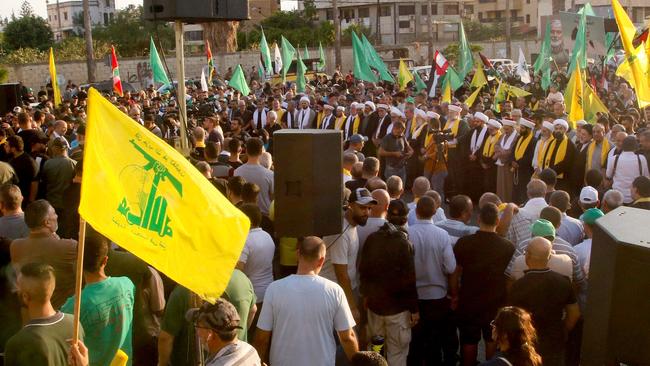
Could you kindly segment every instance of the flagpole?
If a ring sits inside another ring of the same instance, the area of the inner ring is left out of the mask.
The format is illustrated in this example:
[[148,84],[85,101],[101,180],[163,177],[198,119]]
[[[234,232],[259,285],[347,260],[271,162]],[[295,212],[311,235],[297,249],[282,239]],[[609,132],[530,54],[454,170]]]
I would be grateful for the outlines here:
[[185,157],[189,152],[189,148],[187,138],[187,125],[186,102],[185,98],[186,90],[184,82],[185,77],[184,62],[184,51],[183,28],[183,22],[176,19],[175,26],[176,55],[177,65],[178,85],[177,92],[177,102],[179,107],[180,133],[180,140],[181,152]]
[[78,242],[76,268],[75,288],[74,307],[74,317],[73,330],[72,345],[76,344],[79,338],[80,320],[80,306],[83,275],[83,264],[85,240],[86,228],[86,223],[84,219],[80,218],[79,238]]

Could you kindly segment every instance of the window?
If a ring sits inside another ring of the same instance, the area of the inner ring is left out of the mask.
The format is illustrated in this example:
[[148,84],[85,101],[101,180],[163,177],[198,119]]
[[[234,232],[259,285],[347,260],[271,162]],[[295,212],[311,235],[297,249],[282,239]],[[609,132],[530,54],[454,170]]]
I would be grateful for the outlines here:
[[110,20],[113,21],[114,17],[114,13],[110,13]]
[[428,15],[428,5],[422,5],[421,8],[421,15],[424,16]]
[[391,7],[389,6],[384,6],[380,7],[380,16],[391,16]]
[[327,9],[326,12],[326,20],[333,20],[333,13],[332,9]]
[[480,12],[478,14],[478,19],[481,20],[483,19],[483,14],[484,13]]
[[110,7],[111,5],[110,0],[106,0],[105,3],[106,1],[106,7]]
[[409,29],[411,27],[411,23],[408,19],[407,21],[399,21],[399,28],[402,29]]
[[188,31],[184,32],[184,40],[187,41],[202,41],[203,39],[203,31],[201,30],[197,30],[195,31]]
[[361,18],[368,18],[370,17],[370,13],[369,8],[365,7],[367,8],[359,8],[358,11],[358,17]]
[[64,20],[68,20],[68,13],[66,12],[62,13],[64,14]]
[[530,4],[530,0],[526,0],[526,3],[529,4]]
[[340,9],[340,14],[339,19],[343,19],[349,22],[350,20],[355,18],[354,13],[354,8],[349,8],[345,9]]
[[464,8],[465,14],[474,14],[474,6],[472,5],[465,5]]
[[51,17],[52,19],[51,15],[48,15],[48,20],[51,21],[52,20]]
[[444,15],[458,15],[459,13],[458,4],[445,4],[444,7]]
[[415,15],[415,6],[413,5],[400,5],[398,9],[399,9],[399,15]]
[[530,24],[530,14],[526,14],[526,23],[529,24]]
[[104,21],[104,25],[106,25],[107,26],[109,22],[108,13],[103,13]]

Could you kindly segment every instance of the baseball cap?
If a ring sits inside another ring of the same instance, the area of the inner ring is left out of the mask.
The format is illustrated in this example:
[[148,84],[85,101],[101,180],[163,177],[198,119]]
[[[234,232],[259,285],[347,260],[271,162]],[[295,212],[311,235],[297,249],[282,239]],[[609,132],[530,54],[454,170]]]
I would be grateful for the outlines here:
[[582,188],[582,189],[579,196],[579,201],[582,203],[588,204],[595,203],[598,201],[598,191],[594,188],[590,186],[586,186]]
[[580,220],[589,225],[593,225],[599,218],[604,216],[604,213],[599,209],[595,208],[591,208],[587,210],[580,216]]
[[32,140],[32,143],[39,143],[46,144],[49,142],[49,138],[48,137],[44,132],[41,131],[40,130]]
[[235,307],[225,299],[220,298],[216,300],[215,304],[205,303],[199,308],[193,308],[188,310],[185,316],[187,321],[196,324],[203,321],[209,328],[217,332],[230,332],[239,329],[243,329],[240,325],[240,317]]
[[65,140],[61,137],[57,137],[53,139],[51,143],[51,147],[61,149],[67,149],[68,147],[68,146]]
[[365,142],[368,141],[368,138],[362,135],[358,134],[353,134],[349,139],[350,142],[353,143]]
[[535,237],[551,237],[555,238],[555,228],[551,222],[545,219],[537,219],[533,224],[531,228],[532,236]]
[[356,203],[360,205],[373,205],[378,203],[371,195],[370,191],[365,188],[357,188],[354,190],[352,190],[349,199],[349,203]]

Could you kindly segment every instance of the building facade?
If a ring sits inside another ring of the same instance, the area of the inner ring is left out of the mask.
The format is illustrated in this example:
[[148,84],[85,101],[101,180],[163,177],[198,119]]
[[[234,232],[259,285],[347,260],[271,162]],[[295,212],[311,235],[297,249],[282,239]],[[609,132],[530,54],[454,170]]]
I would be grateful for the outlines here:
[[[645,25],[646,26],[650,24],[650,1],[646,0],[626,0],[620,2],[625,9],[632,22],[638,27]],[[605,17],[613,17],[611,10],[611,0],[589,0],[596,14]],[[579,8],[588,1],[583,0],[576,0],[576,6]]]
[[[83,33],[83,1],[79,0],[66,1],[52,0],[47,0],[47,21],[54,34],[55,40],[61,40],[71,35]],[[91,22],[94,25],[107,25],[114,18],[116,11],[115,4],[115,0],[90,0],[89,3]]]
[[[407,0],[367,2],[352,0],[348,2],[343,0],[338,3],[339,17],[342,32],[348,27],[354,24],[358,24],[370,29],[371,33],[383,44],[400,44],[421,41],[427,41],[429,36],[429,19],[428,12],[429,2]],[[431,1],[432,12],[432,33],[435,41],[452,41],[458,39],[459,25],[461,18],[473,17],[475,10],[475,0],[446,1]],[[316,1],[315,5],[317,9],[319,19],[333,21],[333,14],[331,3]],[[376,37],[377,33],[381,37]]]

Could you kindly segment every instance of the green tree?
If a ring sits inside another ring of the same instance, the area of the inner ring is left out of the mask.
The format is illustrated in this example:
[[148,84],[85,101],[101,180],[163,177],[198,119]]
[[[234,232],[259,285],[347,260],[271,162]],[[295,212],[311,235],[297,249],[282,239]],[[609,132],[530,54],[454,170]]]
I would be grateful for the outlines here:
[[167,49],[172,49],[174,44],[174,31],[168,24],[160,22],[157,26],[154,22],[145,21],[142,17],[143,7],[141,6],[129,5],[128,7],[118,11],[112,21],[106,26],[99,26],[93,29],[93,39],[99,41],[114,45],[118,54],[123,57],[132,57],[148,55],[149,49],[150,36],[153,35],[155,40],[158,41],[157,36],[158,34],[163,47],[158,48],[160,53]]
[[0,83],[4,83],[7,80],[8,76],[8,69],[7,71],[4,67],[0,66]]
[[[455,67],[458,59],[459,53],[459,47],[458,43],[452,43],[443,49],[442,52],[446,59]],[[472,44],[470,44],[470,48],[473,53],[479,52],[483,50],[483,46]]]
[[352,32],[356,33],[361,39],[361,34],[364,34],[368,40],[372,43],[374,39],[373,33],[369,27],[366,27],[362,24],[357,24],[353,23],[344,30],[341,35],[341,43],[344,45],[352,45]]
[[[333,25],[329,22],[322,22],[314,23],[298,11],[279,11],[260,22],[263,28],[268,42],[271,46],[275,42],[279,43],[281,37],[283,34],[292,45],[304,47],[304,46],[313,47],[318,46],[320,41],[324,45],[330,45],[334,40],[334,32]],[[254,29],[247,33],[239,32],[238,37],[239,50],[255,48],[259,42],[261,33],[259,29]]]
[[45,50],[51,46],[53,39],[53,34],[45,19],[29,13],[28,9],[24,9],[25,15],[19,18],[13,17],[8,23],[4,31],[4,39],[3,46],[8,52],[22,48],[35,48],[41,50]]

